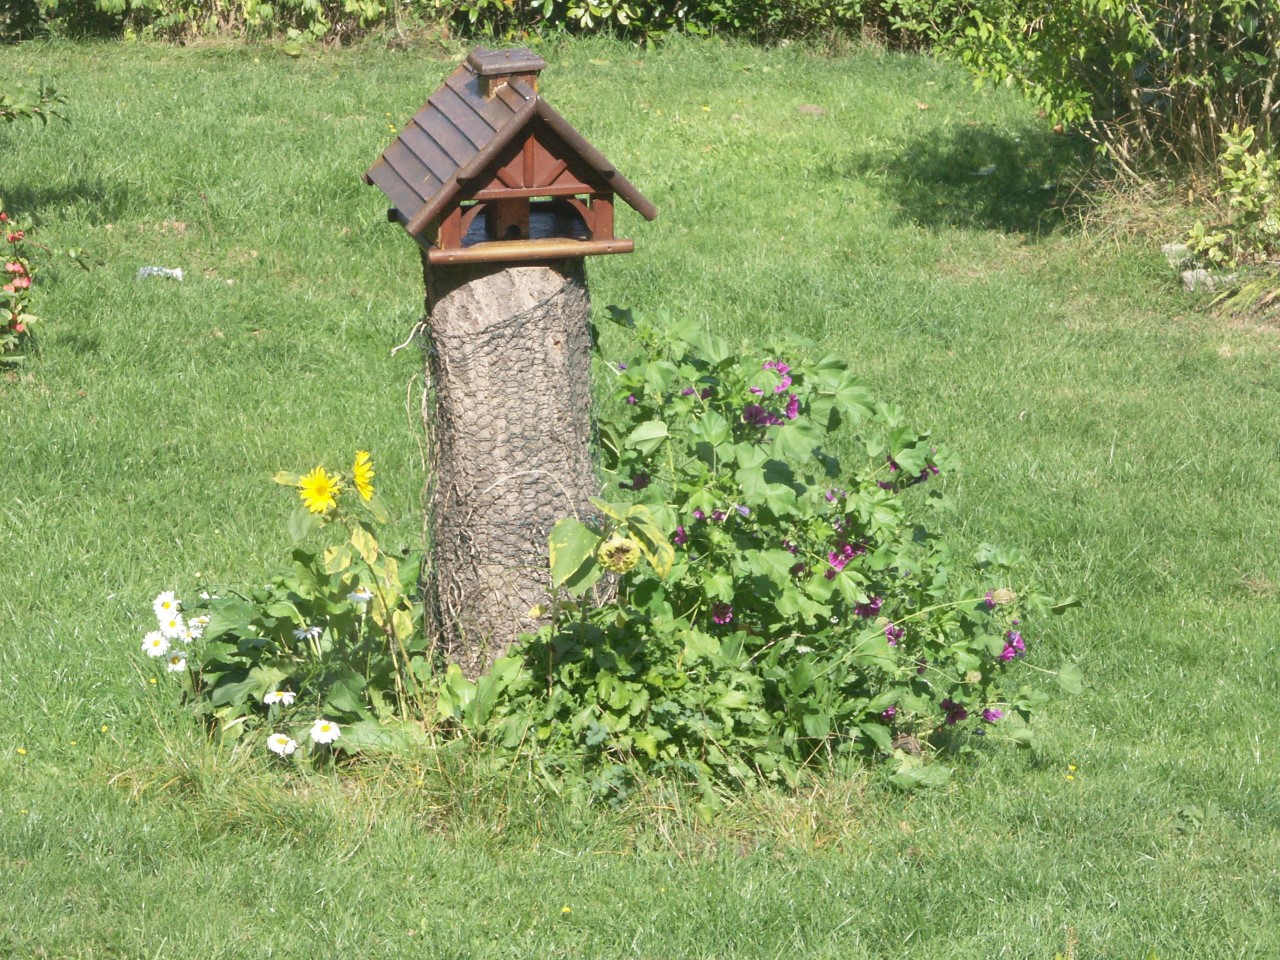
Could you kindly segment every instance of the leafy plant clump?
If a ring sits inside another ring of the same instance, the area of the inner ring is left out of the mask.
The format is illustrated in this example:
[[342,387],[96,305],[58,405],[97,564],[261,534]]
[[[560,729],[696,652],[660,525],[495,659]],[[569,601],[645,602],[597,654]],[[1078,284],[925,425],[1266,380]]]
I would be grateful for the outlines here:
[[421,738],[421,727],[410,720],[424,715],[422,683],[428,658],[418,627],[421,606],[414,601],[420,559],[411,553],[389,554],[375,536],[388,517],[373,491],[374,468],[368,453],[360,452],[348,478],[318,467],[305,475],[278,473],[275,482],[297,488],[301,501],[289,521],[290,534],[299,545],[329,525],[345,527],[345,540],[323,549],[294,548],[290,565],[260,588],[228,591],[219,597],[202,590],[191,604],[183,604],[172,591],[161,593],[153,603],[158,623],[142,640],[142,652],[182,683],[189,704],[219,742],[258,742],[283,758],[300,753],[315,762],[328,762],[335,751],[349,754],[404,748]]
[[[805,767],[844,769],[873,757],[896,756],[895,781],[905,786],[946,779],[947,769],[923,761],[937,750],[968,751],[984,739],[1031,744],[1030,719],[1048,695],[1039,681],[1051,673],[1029,664],[1031,617],[1063,609],[1018,580],[1018,553],[985,546],[967,563],[924,521],[948,506],[943,480],[954,465],[926,434],[909,427],[900,409],[876,401],[842,360],[784,342],[740,354],[697,325],[614,313],[635,335],[634,352],[607,366],[618,411],[600,426],[601,452],[613,481],[595,519],[562,519],[550,536],[551,576],[556,593],[547,624],[474,684],[452,667],[440,685],[440,712],[508,749],[533,749],[544,768],[586,778],[599,791],[623,790],[639,774],[670,774],[709,786],[761,779],[793,781]],[[1079,669],[1068,664],[1055,673],[1061,688],[1079,689]]]
[[1250,127],[1234,128],[1220,135],[1223,147],[1218,160],[1219,185],[1216,198],[1225,204],[1228,221],[1208,227],[1198,220],[1188,238],[1188,246],[1193,254],[1212,267],[1229,268],[1252,262],[1274,260],[1280,257],[1280,157],[1256,140],[1256,128]]

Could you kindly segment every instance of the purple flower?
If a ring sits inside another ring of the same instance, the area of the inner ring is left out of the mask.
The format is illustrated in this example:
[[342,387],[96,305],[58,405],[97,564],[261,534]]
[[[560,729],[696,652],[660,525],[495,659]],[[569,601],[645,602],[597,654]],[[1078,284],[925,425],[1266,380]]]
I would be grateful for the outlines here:
[[887,640],[890,645],[896,646],[903,636],[905,632],[903,628],[891,622],[885,625],[884,632]]
[[798,417],[799,407],[799,402],[796,394],[791,394],[785,411],[787,418],[793,420]]
[[701,400],[706,400],[710,398],[713,394],[713,388],[707,387],[700,391],[699,395]]
[[945,721],[947,725],[953,725],[967,718],[968,712],[966,708],[948,698],[942,701],[940,706],[946,713]]
[[688,536],[684,526],[678,526],[672,538],[672,542],[677,545],[682,545],[688,542]]
[[890,472],[897,472],[900,468],[892,456],[888,456],[887,461]]
[[701,520],[705,519],[705,513],[699,509],[694,509],[693,513],[694,519]]
[[774,392],[779,393],[786,392],[793,382],[791,377],[783,375],[781,379],[780,383],[776,386]]
[[878,487],[883,490],[893,490],[895,485],[891,482],[885,481],[877,481]]
[[634,394],[630,394],[625,401],[629,405],[634,405],[637,403],[637,399]]
[[692,395],[697,391],[692,387],[687,387],[682,390],[681,393],[682,396],[688,396]]
[[711,609],[711,613],[713,622],[720,625],[727,624],[732,621],[733,617],[732,606],[726,603],[715,603]]
[[748,391],[758,396],[762,396],[764,392],[762,388],[756,387],[750,387]]
[[742,410],[742,420],[750,425],[763,428],[772,425],[779,425],[782,421],[759,404],[748,404]]
[[715,522],[722,522],[726,517],[726,513],[719,509],[714,509],[712,515],[711,519]]
[[982,711],[982,720],[987,723],[994,723],[1003,718],[1004,714],[1000,709],[989,708]]
[[999,655],[999,659],[1004,662],[1008,662],[1015,658],[1017,655],[1016,651],[1010,646],[1006,644],[1002,651]]
[[881,719],[886,722],[892,722],[896,716],[896,706],[890,706],[880,714]]
[[785,538],[780,545],[794,556],[798,553],[798,548],[795,544]]
[[617,369],[619,372],[627,370],[627,364],[624,362],[617,362]]
[[987,591],[985,595],[984,601],[988,610],[994,609],[996,605],[993,594],[993,591]]
[[926,657],[921,657],[916,660],[917,668],[917,675],[923,675],[928,667],[929,665],[929,661]]
[[806,574],[808,570],[808,566],[802,562],[798,562],[790,568],[789,572],[792,577],[800,577]]
[[748,507],[741,505],[735,505],[734,509],[743,517],[748,517],[750,514],[750,510]]
[[634,475],[630,482],[621,482],[617,485],[621,488],[636,491],[642,490],[651,484],[651,477],[649,473],[644,471],[640,471]]
[[1007,642],[1011,646],[1020,654],[1025,653],[1025,644],[1021,635],[1018,631],[1012,630],[1007,633],[1006,638]]
[[859,604],[855,606],[855,612],[857,616],[864,618],[874,618],[879,612],[883,603],[883,598],[874,595],[866,604]]

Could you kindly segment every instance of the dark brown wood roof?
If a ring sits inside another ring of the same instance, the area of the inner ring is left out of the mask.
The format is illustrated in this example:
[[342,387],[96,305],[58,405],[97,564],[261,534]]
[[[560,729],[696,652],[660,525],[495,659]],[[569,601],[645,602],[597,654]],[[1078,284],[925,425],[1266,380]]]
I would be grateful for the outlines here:
[[[471,64],[476,54],[452,73],[365,174],[366,183],[377,185],[393,204],[410,235],[419,236],[450,202],[466,196],[467,189],[501,150],[534,120],[545,124],[599,176],[602,188],[613,191],[648,220],[654,220],[658,210],[595,148],[527,84],[516,78],[497,87],[493,97],[482,96],[480,75],[495,52],[481,51],[480,70]],[[536,72],[543,62],[529,51],[511,51],[517,67]]]

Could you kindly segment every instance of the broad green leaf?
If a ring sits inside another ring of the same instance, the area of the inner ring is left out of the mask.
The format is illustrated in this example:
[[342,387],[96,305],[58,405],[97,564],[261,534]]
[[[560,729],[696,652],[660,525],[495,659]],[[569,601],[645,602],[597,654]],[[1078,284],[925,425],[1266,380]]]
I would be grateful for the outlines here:
[[721,644],[717,638],[701,630],[692,629],[686,634],[684,651],[686,658],[690,661],[705,657],[713,658],[719,656],[721,652]]
[[363,526],[357,525],[351,529],[350,541],[352,545],[359,553],[366,563],[372,565],[378,558],[379,554],[377,540]]
[[304,505],[299,505],[290,515],[287,528],[292,541],[296,544],[303,541],[320,527],[323,522],[320,516],[311,512]]
[[1078,694],[1083,691],[1084,681],[1083,673],[1080,667],[1075,664],[1065,663],[1060,666],[1056,676],[1059,687],[1068,694]]
[[428,739],[420,724],[408,721],[392,721],[381,723],[371,718],[342,726],[341,735],[334,744],[334,748],[349,753],[406,753],[427,745]]
[[668,428],[666,423],[660,420],[651,420],[637,426],[627,437],[623,444],[627,447],[638,450],[645,455],[652,453],[668,436]]
[[584,577],[589,575],[591,570],[599,566],[596,560],[596,554],[602,539],[599,533],[576,519],[566,518],[557,522],[549,538],[550,566],[553,586],[562,587],[573,581],[580,583]]
[[646,731],[638,731],[633,734],[633,741],[638,748],[642,750],[651,758],[656,758],[657,752],[657,740],[652,734]]
[[628,531],[633,539],[640,545],[641,550],[660,579],[665,579],[669,574],[675,558],[674,549],[654,520],[648,508],[642,504],[636,504],[629,508],[626,519]]
[[323,557],[323,568],[326,574],[340,573],[349,567],[352,559],[349,547],[344,544],[338,546],[326,548]]
[[205,627],[205,642],[213,640],[227,633],[243,633],[248,631],[252,621],[257,614],[258,607],[238,597],[228,597],[212,602],[210,606],[210,621]]
[[892,740],[888,728],[882,724],[869,722],[859,724],[859,730],[881,750],[889,754],[892,750]]

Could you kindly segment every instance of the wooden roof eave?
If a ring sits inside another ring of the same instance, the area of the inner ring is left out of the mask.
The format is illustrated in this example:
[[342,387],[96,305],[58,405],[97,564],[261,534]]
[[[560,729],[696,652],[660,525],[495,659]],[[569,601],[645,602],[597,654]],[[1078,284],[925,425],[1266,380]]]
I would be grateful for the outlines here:
[[[544,100],[539,96],[536,101],[536,113],[552,130],[605,180],[613,191],[648,221],[654,220],[657,215],[657,208],[611,164],[609,160],[570,125],[568,121]],[[525,86],[516,82],[513,86]]]
[[486,144],[469,160],[459,168],[405,225],[407,232],[416,237],[422,234],[439,213],[452,201],[460,189],[483,172],[485,168],[503,148],[507,146],[525,126],[535,113],[538,101],[536,94],[528,91],[519,107]]

